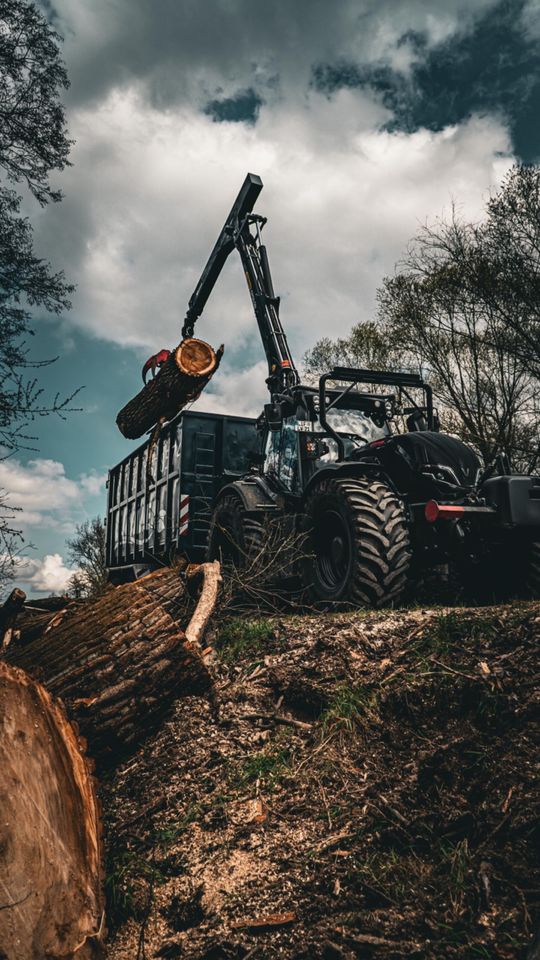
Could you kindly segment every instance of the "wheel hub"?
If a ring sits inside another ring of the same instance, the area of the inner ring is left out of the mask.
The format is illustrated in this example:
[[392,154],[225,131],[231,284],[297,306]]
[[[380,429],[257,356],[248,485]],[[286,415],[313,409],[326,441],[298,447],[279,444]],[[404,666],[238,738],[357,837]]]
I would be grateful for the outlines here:
[[316,534],[316,561],[320,577],[326,588],[338,594],[346,584],[350,570],[351,553],[350,538],[345,519],[338,510],[330,510],[321,511],[315,522]]

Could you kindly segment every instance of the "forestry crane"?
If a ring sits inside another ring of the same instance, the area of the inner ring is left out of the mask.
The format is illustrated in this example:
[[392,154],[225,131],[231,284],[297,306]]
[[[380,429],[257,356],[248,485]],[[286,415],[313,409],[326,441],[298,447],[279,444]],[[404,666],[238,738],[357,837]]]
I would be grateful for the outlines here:
[[500,454],[492,464],[482,465],[475,451],[456,438],[440,433],[430,385],[413,373],[336,367],[321,376],[317,387],[301,384],[280,319],[280,301],[274,291],[266,247],[260,239],[266,219],[252,211],[263,185],[260,177],[248,173],[188,305],[182,336],[189,339],[230,253],[236,249],[240,255],[268,365],[269,400],[257,422],[262,441],[258,463],[231,482],[221,477],[212,505],[208,545],[209,556],[240,567],[251,563],[267,539],[271,523],[284,534],[305,534],[304,556],[300,564],[304,584],[313,601],[378,606],[396,604],[425,570],[451,561],[470,584],[539,595],[540,585],[540,477],[511,474],[506,457]]

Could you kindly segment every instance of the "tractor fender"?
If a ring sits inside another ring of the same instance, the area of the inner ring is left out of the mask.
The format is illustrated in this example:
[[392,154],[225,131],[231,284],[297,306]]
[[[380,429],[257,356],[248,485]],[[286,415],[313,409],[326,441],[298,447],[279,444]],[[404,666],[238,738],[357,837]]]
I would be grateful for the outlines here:
[[268,490],[262,478],[237,480],[223,487],[220,491],[214,503],[214,507],[227,495],[234,494],[239,497],[246,513],[254,513],[258,515],[267,508],[270,512],[276,509],[275,496]]
[[371,462],[361,462],[348,461],[339,463],[331,463],[316,472],[310,479],[304,491],[304,498],[310,495],[315,486],[323,480],[331,479],[358,478],[364,477],[368,479],[379,480],[388,485],[398,497],[403,497],[397,489],[391,478],[379,463]]

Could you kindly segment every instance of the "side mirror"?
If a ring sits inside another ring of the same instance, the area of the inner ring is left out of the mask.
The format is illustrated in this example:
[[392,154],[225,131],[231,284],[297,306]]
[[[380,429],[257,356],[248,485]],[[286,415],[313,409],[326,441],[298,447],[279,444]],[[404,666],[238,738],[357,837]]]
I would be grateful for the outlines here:
[[281,406],[278,404],[270,404],[264,404],[264,415],[268,428],[272,431],[281,430],[283,419]]
[[406,418],[406,423],[408,432],[423,431],[427,430],[427,422],[424,413],[419,408]]

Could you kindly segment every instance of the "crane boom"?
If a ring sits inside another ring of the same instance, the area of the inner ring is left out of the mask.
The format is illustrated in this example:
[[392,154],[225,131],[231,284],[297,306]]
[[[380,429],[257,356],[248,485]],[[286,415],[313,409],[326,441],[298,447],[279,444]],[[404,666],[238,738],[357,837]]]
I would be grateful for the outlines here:
[[194,324],[202,312],[229,255],[235,247],[239,252],[268,364],[267,384],[273,397],[289,390],[298,383],[298,375],[279,316],[279,297],[275,297],[266,247],[261,243],[261,231],[266,219],[252,213],[255,202],[263,187],[262,180],[255,174],[248,173],[216,242],[189,302],[182,333],[184,337],[193,335]]

